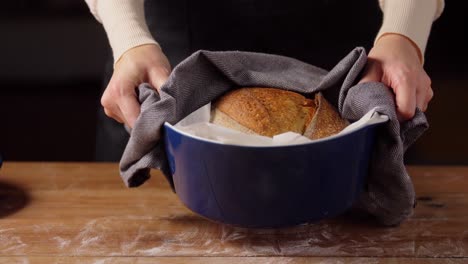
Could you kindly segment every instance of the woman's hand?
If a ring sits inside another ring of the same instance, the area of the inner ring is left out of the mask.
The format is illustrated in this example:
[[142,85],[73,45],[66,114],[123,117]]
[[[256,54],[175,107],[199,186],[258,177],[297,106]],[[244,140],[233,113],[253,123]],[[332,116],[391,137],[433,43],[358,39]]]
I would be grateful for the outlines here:
[[137,98],[136,89],[140,84],[146,82],[151,84],[155,89],[159,90],[161,86],[165,83],[170,73],[171,69],[169,61],[163,53],[159,46],[152,44],[135,47],[125,52],[115,65],[113,74],[111,79],[101,98],[101,103],[107,116],[108,116],[132,128],[140,112],[140,105]]
[[433,96],[433,91],[431,87],[431,80],[424,70],[422,66],[419,50],[414,43],[402,35],[394,34],[388,34],[381,37],[370,51],[368,55],[368,62],[362,79],[359,83],[368,82],[382,82],[393,90],[396,100],[397,113],[400,121],[404,121],[410,119],[414,116],[416,107],[425,112],[429,102]]

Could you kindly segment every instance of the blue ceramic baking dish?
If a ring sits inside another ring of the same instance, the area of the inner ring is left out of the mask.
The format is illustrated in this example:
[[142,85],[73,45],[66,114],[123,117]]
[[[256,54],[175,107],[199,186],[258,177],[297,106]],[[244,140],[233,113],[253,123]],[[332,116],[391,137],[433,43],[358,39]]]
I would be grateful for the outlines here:
[[186,206],[194,212],[202,216],[215,221],[238,226],[261,228],[283,227],[320,220],[338,215],[350,208],[362,190],[367,176],[369,161],[377,127],[384,121],[358,129],[345,135],[339,135],[305,144],[284,146],[254,147],[222,144],[190,135],[165,122],[164,137],[168,159],[177,195]]

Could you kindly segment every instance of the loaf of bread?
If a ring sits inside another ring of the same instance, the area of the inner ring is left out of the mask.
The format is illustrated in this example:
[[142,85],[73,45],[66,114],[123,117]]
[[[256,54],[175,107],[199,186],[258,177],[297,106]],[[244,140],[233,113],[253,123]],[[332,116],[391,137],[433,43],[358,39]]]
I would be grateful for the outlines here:
[[294,92],[273,88],[241,88],[229,92],[221,97],[213,103],[211,118],[211,122],[222,126],[250,134],[254,134],[271,137],[283,133],[290,131],[301,134],[312,139],[316,139],[326,137],[337,133],[347,126],[348,122],[340,117],[338,113],[331,104],[326,101],[322,94],[316,93],[314,99],[309,99],[300,94]]

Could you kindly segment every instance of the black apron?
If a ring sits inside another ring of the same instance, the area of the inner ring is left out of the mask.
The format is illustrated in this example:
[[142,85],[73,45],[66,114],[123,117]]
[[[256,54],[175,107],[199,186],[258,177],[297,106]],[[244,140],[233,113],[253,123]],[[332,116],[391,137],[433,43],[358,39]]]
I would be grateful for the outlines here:
[[[254,51],[289,56],[329,70],[355,46],[370,46],[378,28],[378,22],[369,27],[369,19],[378,20],[377,0],[361,1],[318,0],[196,0],[147,0],[145,4],[145,14],[150,31],[161,46],[173,67],[194,52],[201,49],[218,51],[229,50]],[[106,117],[101,107],[99,112],[97,128],[96,161],[119,161],[129,137],[122,125]],[[109,82],[112,72],[111,63],[109,62],[105,84]],[[375,16],[369,16],[369,3],[374,3],[370,7]]]

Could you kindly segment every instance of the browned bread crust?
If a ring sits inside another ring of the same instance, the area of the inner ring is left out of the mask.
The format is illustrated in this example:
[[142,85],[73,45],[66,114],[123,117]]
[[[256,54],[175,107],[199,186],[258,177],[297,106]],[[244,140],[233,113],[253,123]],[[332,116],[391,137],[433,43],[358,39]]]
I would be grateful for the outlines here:
[[306,98],[300,94],[285,90],[270,88],[242,88],[230,92],[221,97],[214,105],[215,109],[220,111],[248,129],[260,135],[272,137],[275,135],[291,131],[301,134],[303,134],[307,126],[311,121],[315,111],[315,105],[314,101]]
[[294,92],[273,88],[242,88],[231,91],[221,97],[213,104],[213,108],[211,122],[226,127],[251,134],[256,134],[270,137],[290,131],[301,134],[312,139],[316,139],[326,137],[337,133],[346,127],[348,124],[347,120],[342,119],[334,107],[329,103],[325,99],[320,93],[316,93],[313,100],[307,98],[300,94]]
[[311,139],[317,139],[327,137],[338,133],[344,129],[345,127],[349,125],[348,121],[342,118],[336,110],[324,97],[321,93],[315,93],[315,104],[317,105],[317,109],[315,114],[312,120],[305,130],[304,135],[305,136]]

